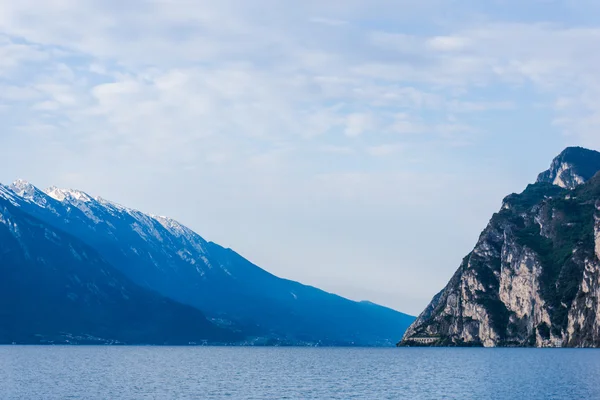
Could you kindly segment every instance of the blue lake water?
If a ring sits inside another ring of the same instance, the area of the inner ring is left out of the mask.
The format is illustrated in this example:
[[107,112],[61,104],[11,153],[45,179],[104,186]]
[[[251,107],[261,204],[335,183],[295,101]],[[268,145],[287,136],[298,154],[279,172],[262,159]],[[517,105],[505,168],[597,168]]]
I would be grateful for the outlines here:
[[0,346],[0,399],[112,399],[429,399],[600,399],[600,351],[561,349],[457,349],[403,348],[399,349],[339,348],[237,348],[215,347],[126,347]]

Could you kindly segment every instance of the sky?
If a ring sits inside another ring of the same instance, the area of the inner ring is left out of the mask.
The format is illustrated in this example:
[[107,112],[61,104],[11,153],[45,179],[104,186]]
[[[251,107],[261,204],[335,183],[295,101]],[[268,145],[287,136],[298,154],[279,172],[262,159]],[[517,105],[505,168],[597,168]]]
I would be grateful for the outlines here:
[[0,0],[0,182],[7,184],[21,177],[42,188],[53,185],[82,190],[146,212],[175,218],[209,240],[231,248],[272,273],[357,300],[369,300],[416,315],[449,280],[506,194],[523,191],[565,146],[578,145],[600,150],[600,2],[588,0],[301,0],[129,0]]

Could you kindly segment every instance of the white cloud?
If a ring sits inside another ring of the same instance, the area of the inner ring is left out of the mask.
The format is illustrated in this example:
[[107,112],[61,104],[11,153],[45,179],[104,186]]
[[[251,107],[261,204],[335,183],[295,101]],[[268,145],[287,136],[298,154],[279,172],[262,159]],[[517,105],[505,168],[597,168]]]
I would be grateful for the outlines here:
[[[281,273],[304,279],[303,268],[314,259],[341,257],[339,264],[370,260],[374,239],[361,248],[319,234],[323,219],[339,225],[341,238],[351,231],[399,233],[387,225],[389,214],[408,220],[415,214],[434,225],[441,219],[463,226],[436,209],[439,190],[457,195],[484,185],[490,174],[468,172],[470,179],[443,176],[451,184],[439,183],[438,171],[427,173],[444,160],[444,169],[458,168],[465,145],[489,152],[500,142],[520,139],[518,132],[497,132],[505,121],[532,124],[520,114],[534,101],[544,104],[543,114],[574,142],[599,146],[600,54],[596,50],[600,32],[600,20],[596,24],[508,22],[477,14],[485,2],[456,3],[439,0],[344,0],[289,2],[266,0],[131,1],[125,3],[58,0],[0,1],[0,108],[4,124],[0,144],[7,154],[2,169],[22,177],[29,173],[50,184],[66,183],[106,195],[130,193],[119,201],[160,213],[177,212],[201,231],[242,250],[310,248],[307,242],[293,243],[276,234],[271,241],[249,242],[272,234],[268,227],[306,230],[303,241],[315,236],[339,249],[354,248],[353,255],[316,253],[271,256],[261,253]],[[403,266],[420,261],[433,268],[447,261],[433,257],[423,260],[414,252],[401,257],[391,251],[380,262],[398,282]],[[493,208],[503,193],[495,186],[472,195]],[[458,259],[471,244],[466,238],[462,246],[449,247],[449,259]],[[25,149],[39,164],[31,165],[13,155]],[[411,277],[425,293],[432,284],[413,273]],[[483,208],[473,224],[484,223],[490,210]],[[456,209],[471,215],[471,207],[455,203]],[[260,230],[254,235],[244,235],[243,226]],[[165,186],[162,195],[154,196],[157,185]],[[377,213],[378,226],[366,219]],[[398,283],[398,292],[414,288]],[[359,226],[348,223],[354,218],[361,219]],[[468,227],[476,233],[482,226]],[[424,242],[430,232],[421,232]]]
[[40,93],[30,87],[17,86],[13,85],[0,85],[0,100],[9,101],[9,102],[30,101],[37,99],[40,95]]
[[332,26],[342,26],[348,24],[348,21],[341,20],[321,17],[313,17],[309,19],[310,22],[327,25]]
[[359,136],[364,133],[377,127],[373,118],[370,114],[362,113],[353,113],[346,116],[346,121],[345,134],[350,137],[354,137]]
[[319,147],[319,151],[326,153],[338,154],[345,155],[350,155],[355,153],[355,151],[352,147],[346,146],[325,145]]
[[465,49],[469,44],[468,40],[464,38],[460,37],[446,36],[438,36],[428,39],[426,43],[433,49],[441,51],[457,51]]
[[27,63],[44,61],[48,59],[48,55],[43,51],[41,51],[38,47],[19,43],[6,36],[2,36],[0,32],[0,72],[5,76],[10,76],[16,72],[16,69]]
[[391,127],[392,131],[399,134],[403,135],[408,134],[415,134],[424,132],[426,130],[426,126],[422,122],[415,120],[415,118],[406,113],[399,113],[394,116],[394,121]]
[[404,149],[404,146],[400,144],[384,144],[382,145],[372,146],[366,149],[369,155],[377,157],[393,155]]

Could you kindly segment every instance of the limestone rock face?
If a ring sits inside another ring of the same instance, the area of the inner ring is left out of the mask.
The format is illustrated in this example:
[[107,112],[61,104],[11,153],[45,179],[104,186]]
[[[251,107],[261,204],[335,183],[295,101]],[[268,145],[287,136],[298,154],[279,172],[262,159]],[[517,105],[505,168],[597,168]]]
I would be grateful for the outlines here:
[[509,195],[504,201],[501,210],[492,217],[473,250],[465,259],[446,287],[439,293],[406,332],[400,345],[413,345],[412,337],[439,337],[433,345],[481,346],[600,347],[600,173],[600,153],[580,148],[569,148],[554,160],[550,169],[539,176],[537,183],[528,186],[524,193]]
[[541,173],[538,177],[537,183],[543,182],[550,183],[568,189],[573,189],[593,177],[600,169],[600,153],[595,151],[577,147],[571,147],[566,149],[557,157],[553,161],[549,170]]

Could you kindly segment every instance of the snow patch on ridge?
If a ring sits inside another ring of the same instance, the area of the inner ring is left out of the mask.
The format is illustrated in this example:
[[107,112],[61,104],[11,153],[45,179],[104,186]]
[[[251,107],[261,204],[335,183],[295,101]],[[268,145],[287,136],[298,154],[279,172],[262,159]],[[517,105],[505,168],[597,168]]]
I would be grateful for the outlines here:
[[58,201],[63,202],[67,200],[88,203],[93,201],[92,197],[84,192],[76,190],[68,189],[62,189],[54,186],[44,190],[44,193]]
[[157,221],[166,229],[173,234],[177,236],[185,236],[190,233],[189,229],[184,226],[178,222],[170,218],[163,216],[150,215],[153,219]]
[[0,184],[0,198],[3,198],[10,202],[13,205],[18,207],[20,205],[15,197],[15,193],[7,187],[3,185]]
[[35,187],[27,181],[21,179],[17,179],[11,186],[10,189],[17,195],[24,198],[32,198],[35,192]]

